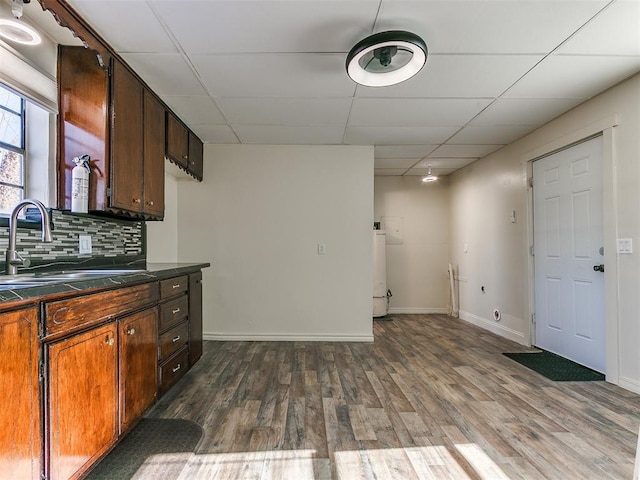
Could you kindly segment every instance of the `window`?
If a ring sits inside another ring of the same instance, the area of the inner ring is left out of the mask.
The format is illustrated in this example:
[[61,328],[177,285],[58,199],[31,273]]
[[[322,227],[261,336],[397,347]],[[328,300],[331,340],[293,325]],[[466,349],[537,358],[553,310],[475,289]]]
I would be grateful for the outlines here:
[[0,214],[9,214],[17,203],[25,197],[25,100],[0,83]]

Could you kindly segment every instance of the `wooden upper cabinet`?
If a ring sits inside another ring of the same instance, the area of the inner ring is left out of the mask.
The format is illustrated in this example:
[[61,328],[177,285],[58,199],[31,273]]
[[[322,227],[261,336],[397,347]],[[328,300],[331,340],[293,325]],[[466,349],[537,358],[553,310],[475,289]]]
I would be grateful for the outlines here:
[[118,438],[118,348],[116,324],[113,322],[45,346],[48,369],[48,426],[49,464],[46,478],[57,479],[79,478],[95,461],[108,451]]
[[167,111],[166,120],[166,148],[165,152],[168,158],[186,169],[189,165],[189,131],[173,113]]
[[40,479],[41,438],[38,370],[39,354],[38,331],[38,312],[37,307],[13,312],[0,314],[0,376],[2,387],[2,398],[0,402],[0,477],[15,479]]
[[198,180],[202,180],[203,176],[203,143],[191,130],[189,133],[189,156],[188,160],[189,162],[188,169]]
[[139,78],[123,63],[115,57],[110,58],[110,73],[100,66],[94,51],[78,46],[59,46],[58,86],[60,100],[58,170],[58,208],[71,209],[71,172],[74,166],[73,158],[88,153],[91,159],[89,210],[126,218],[161,219],[164,213],[164,106],[146,88]]
[[100,66],[95,53],[82,47],[70,46],[58,46],[58,93],[59,97],[58,154],[57,168],[58,172],[58,209],[71,209],[72,170],[75,166],[73,158],[86,154],[90,155],[92,168],[90,176],[89,211],[105,211],[108,207],[107,191],[108,187],[109,155],[109,79],[108,72]]
[[143,153],[143,86],[128,70],[123,64],[114,59],[112,63],[111,88],[111,137],[111,196],[110,207],[140,213],[144,212],[143,193],[144,164]]
[[145,90],[144,97],[144,212],[159,217],[164,217],[164,191],[165,187],[164,164],[165,134],[165,110],[163,106],[151,92]]

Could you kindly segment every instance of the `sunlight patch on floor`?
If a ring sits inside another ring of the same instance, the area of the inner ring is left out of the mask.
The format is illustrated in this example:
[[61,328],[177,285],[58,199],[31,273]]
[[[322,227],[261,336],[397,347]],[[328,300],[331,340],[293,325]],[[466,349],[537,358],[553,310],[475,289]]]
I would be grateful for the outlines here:
[[[509,480],[509,478],[493,460],[476,444],[459,444],[454,447],[468,464],[466,471],[449,449],[444,446],[436,446],[340,451],[334,453],[336,479],[342,480],[365,479],[394,479],[412,477],[423,479],[438,480],[445,479],[468,480],[479,478],[483,480]],[[192,454],[177,480],[240,478],[246,480],[289,479],[314,479],[320,470],[319,478],[330,478],[331,472],[327,464],[328,460],[315,458],[315,449],[299,450],[267,451],[206,454]],[[160,472],[163,462],[175,462],[175,453],[173,458],[165,455],[156,455],[148,459],[138,472],[135,478],[155,478],[144,475]],[[471,478],[467,472],[470,466],[476,473]],[[318,469],[319,464],[326,468]]]

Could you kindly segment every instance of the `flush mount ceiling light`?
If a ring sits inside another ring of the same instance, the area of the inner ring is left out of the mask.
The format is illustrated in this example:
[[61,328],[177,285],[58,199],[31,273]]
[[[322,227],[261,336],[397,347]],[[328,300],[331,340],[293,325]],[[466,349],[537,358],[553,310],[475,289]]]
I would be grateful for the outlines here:
[[0,18],[0,36],[14,42],[26,45],[37,45],[41,43],[41,37],[33,28],[26,24],[15,20],[5,19]]
[[366,86],[377,87],[395,85],[412,77],[420,71],[426,62],[427,54],[427,45],[418,35],[404,31],[386,31],[371,35],[357,43],[348,54],[346,61],[346,69],[350,78],[357,83]]
[[0,18],[0,36],[14,42],[26,45],[37,45],[41,43],[41,36],[31,26],[19,21],[23,14],[23,8],[24,4],[30,3],[30,0],[12,0],[12,4],[11,11],[16,20]]
[[424,183],[428,183],[433,182],[438,180],[438,176],[432,174],[430,165],[426,166],[428,167],[427,175],[422,178],[422,182]]

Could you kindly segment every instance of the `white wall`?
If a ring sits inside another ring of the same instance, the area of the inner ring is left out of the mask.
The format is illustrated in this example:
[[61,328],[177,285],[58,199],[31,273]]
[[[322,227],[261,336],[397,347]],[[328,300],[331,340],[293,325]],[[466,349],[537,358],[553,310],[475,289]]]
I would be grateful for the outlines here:
[[[172,176],[165,174],[165,215],[163,221],[152,221],[146,222],[147,236],[147,262],[178,262],[178,181]],[[189,182],[193,185],[196,182]]]
[[[204,180],[201,184],[178,182],[178,229],[179,261],[209,261],[213,267],[204,270],[204,325],[205,339],[281,339],[372,340],[372,247],[373,197],[373,147],[324,146],[205,145]],[[326,255],[317,255],[317,243],[326,244]]]
[[[529,241],[527,170],[535,157],[549,152],[603,130],[605,172],[603,182],[605,198],[605,270],[607,329],[607,380],[640,393],[640,314],[640,254],[620,255],[615,254],[615,237],[632,238],[636,246],[640,244],[640,76],[636,76],[572,110],[520,140],[452,175],[450,185],[452,219],[451,226],[451,255],[459,268],[461,317],[524,343],[528,342],[530,333],[529,316],[532,311],[530,257],[527,252]],[[501,307],[504,318],[498,325],[490,318],[493,307]],[[509,223],[508,212],[516,209],[517,224]],[[469,244],[468,254],[463,251],[464,242]],[[486,293],[480,291],[480,285],[485,285]]]
[[376,221],[384,221],[384,217],[393,217],[400,218],[402,223],[402,244],[394,244],[386,246],[387,264],[387,285],[393,295],[390,301],[390,313],[447,313],[449,300],[447,273],[449,253],[449,207],[448,178],[443,176],[438,182],[423,184],[420,176],[378,176],[374,182],[374,216]]

